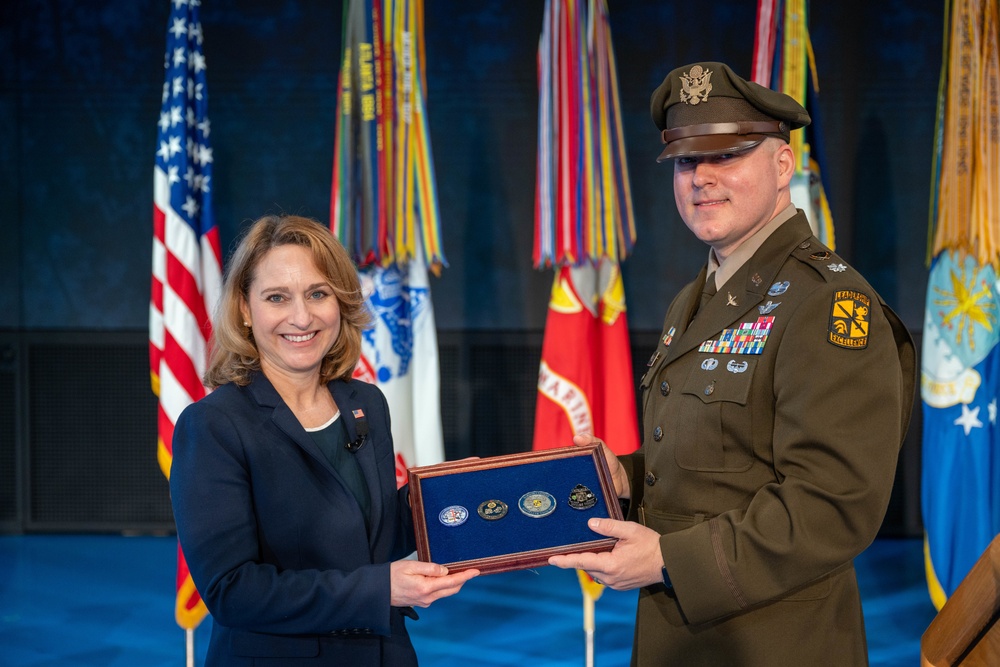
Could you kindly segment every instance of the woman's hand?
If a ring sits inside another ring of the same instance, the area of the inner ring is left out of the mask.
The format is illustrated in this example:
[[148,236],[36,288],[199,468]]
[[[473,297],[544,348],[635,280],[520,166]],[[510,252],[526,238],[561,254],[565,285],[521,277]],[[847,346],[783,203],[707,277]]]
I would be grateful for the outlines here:
[[479,574],[478,570],[472,569],[449,575],[448,569],[442,565],[414,560],[400,560],[390,563],[391,583],[391,605],[398,607],[426,607],[436,600],[457,593],[467,581]]

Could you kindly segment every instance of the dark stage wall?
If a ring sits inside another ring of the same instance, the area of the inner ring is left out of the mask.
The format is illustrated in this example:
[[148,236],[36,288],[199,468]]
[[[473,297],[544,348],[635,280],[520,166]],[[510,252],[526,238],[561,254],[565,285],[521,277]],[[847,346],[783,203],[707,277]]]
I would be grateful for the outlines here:
[[[30,371],[18,353],[37,331],[86,338],[117,333],[141,334],[147,323],[151,245],[152,176],[169,0],[20,0],[0,6],[0,165],[0,205],[5,222],[0,240],[0,330],[17,343],[2,353],[23,401],[30,400]],[[542,331],[552,273],[531,268],[537,107],[536,54],[544,3],[540,0],[428,0],[426,7],[428,107],[442,215],[443,247],[451,265],[431,283],[438,328],[451,337],[502,332],[536,338]],[[810,24],[818,68],[828,184],[840,253],[861,270],[916,333],[921,330],[927,272],[924,264],[934,112],[941,58],[943,4],[938,0],[889,0],[878,2],[813,2]],[[316,0],[203,0],[202,10],[214,155],[214,199],[225,255],[243,224],[265,212],[297,212],[327,221],[341,29],[341,4]],[[649,94],[670,69],[697,60],[723,60],[747,76],[751,58],[755,1],[724,0],[710,4],[653,0],[609,2],[620,78],[627,147],[639,236],[635,253],[623,266],[630,330],[639,335],[657,332],[670,297],[696,272],[708,252],[682,227],[673,202],[670,166],[655,164],[660,142],[648,115]],[[30,422],[31,405],[20,406],[18,425]]]

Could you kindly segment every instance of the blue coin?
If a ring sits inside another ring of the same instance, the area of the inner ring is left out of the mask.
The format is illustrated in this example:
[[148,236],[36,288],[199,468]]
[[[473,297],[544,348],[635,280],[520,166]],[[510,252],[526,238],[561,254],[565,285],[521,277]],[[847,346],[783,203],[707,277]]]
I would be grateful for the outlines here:
[[455,505],[444,508],[439,514],[439,521],[446,526],[453,527],[465,523],[469,515],[468,510],[464,507],[458,505]]
[[543,491],[532,491],[523,495],[519,501],[519,508],[522,513],[532,518],[541,518],[549,515],[556,509],[556,499],[550,494]]

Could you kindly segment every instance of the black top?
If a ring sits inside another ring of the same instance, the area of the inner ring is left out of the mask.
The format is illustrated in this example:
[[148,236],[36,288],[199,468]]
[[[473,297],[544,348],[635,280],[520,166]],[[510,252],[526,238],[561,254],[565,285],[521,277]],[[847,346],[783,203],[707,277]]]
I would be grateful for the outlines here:
[[338,416],[333,422],[318,430],[307,431],[341,477],[348,489],[356,499],[366,523],[366,527],[370,527],[369,517],[371,506],[369,491],[360,467],[354,454],[347,449],[348,435],[342,418]]

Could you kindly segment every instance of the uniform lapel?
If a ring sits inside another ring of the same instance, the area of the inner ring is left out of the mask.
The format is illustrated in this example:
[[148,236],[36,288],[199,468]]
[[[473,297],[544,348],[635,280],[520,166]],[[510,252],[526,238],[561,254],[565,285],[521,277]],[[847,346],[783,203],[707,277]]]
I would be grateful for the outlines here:
[[[757,308],[765,299],[768,291],[774,283],[781,267],[797,245],[810,237],[811,233],[804,215],[800,213],[777,228],[760,248],[718,291],[715,297],[697,314],[683,334],[668,350],[665,364],[699,346],[702,342],[715,338],[723,329],[745,321],[755,321],[760,314]],[[703,281],[706,269],[702,269],[701,276]],[[698,299],[697,289],[692,299]]]

